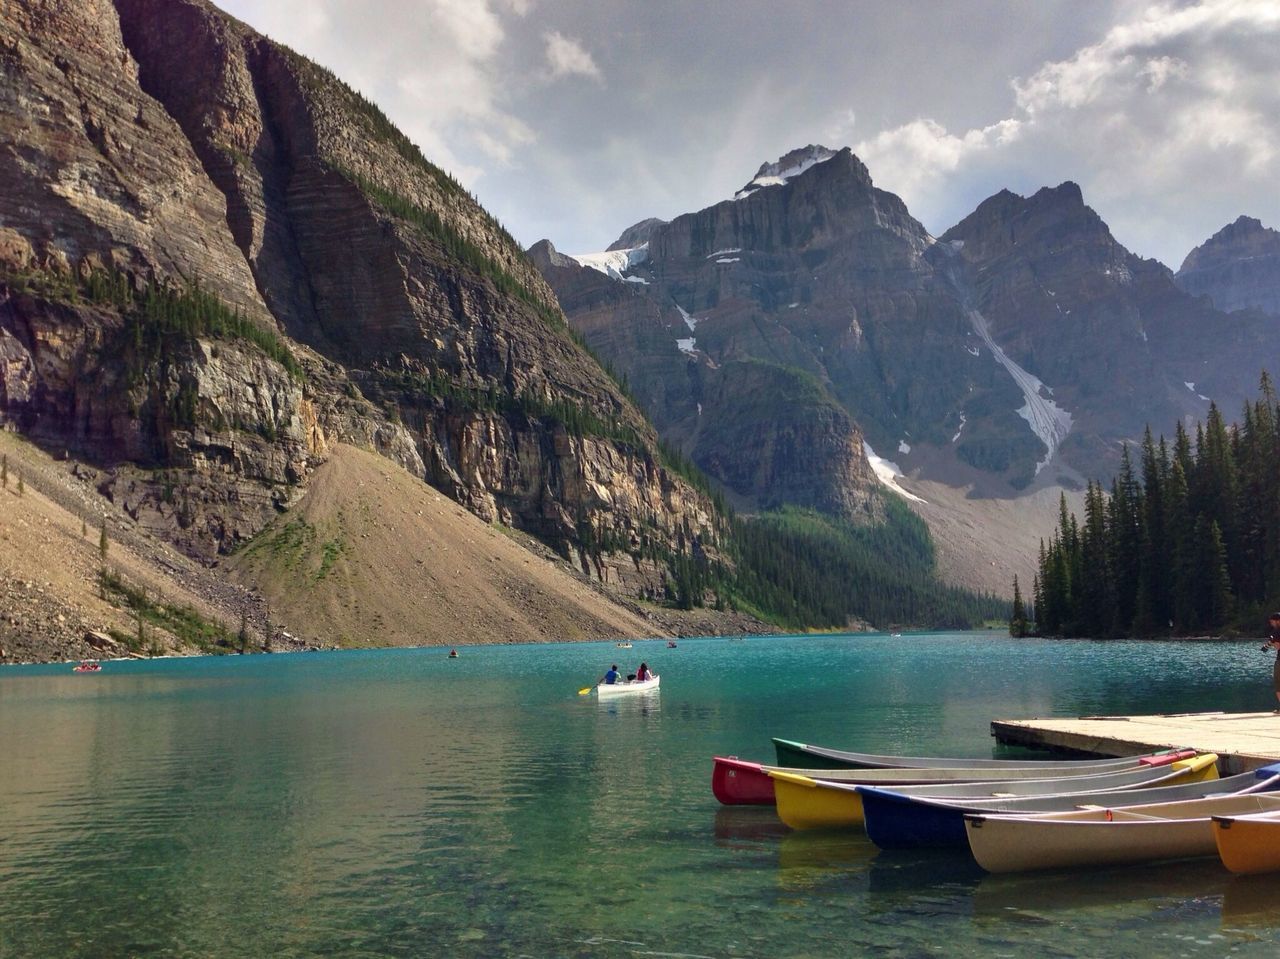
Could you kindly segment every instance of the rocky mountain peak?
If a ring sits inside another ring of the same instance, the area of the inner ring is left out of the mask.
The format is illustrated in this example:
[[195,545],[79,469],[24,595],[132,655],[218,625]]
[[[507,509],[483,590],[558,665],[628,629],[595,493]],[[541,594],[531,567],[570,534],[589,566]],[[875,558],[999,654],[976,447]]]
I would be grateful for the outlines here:
[[576,261],[558,251],[549,239],[542,239],[529,248],[527,254],[532,261],[539,269],[544,271],[549,267],[571,267],[577,265]]
[[838,151],[834,151],[823,146],[811,144],[793,150],[785,154],[776,161],[763,163],[753,178],[735,194],[734,199],[741,199],[762,188],[784,184],[789,180],[802,174],[814,166],[842,154],[853,155],[847,148]]
[[1047,203],[1080,207],[1085,206],[1080,186],[1073,181],[1065,181],[1056,187],[1043,187],[1032,198],[1033,203],[1038,200]]
[[1113,238],[1105,222],[1085,203],[1079,185],[1070,180],[1055,187],[1043,187],[1027,198],[1005,189],[985,200],[968,216],[941,237],[954,250],[962,250],[966,259],[988,259],[1020,248],[1024,255],[1029,254],[1028,244],[1032,244],[1043,253],[1068,247],[1091,250],[1090,261],[1118,261],[1128,256]]
[[606,252],[634,249],[647,243],[653,231],[667,222],[658,218],[647,218],[625,229],[616,241],[608,246]]
[[1190,294],[1209,296],[1217,308],[1228,312],[1253,307],[1269,313],[1280,314],[1280,231],[1263,226],[1259,219],[1242,215],[1189,253],[1176,274],[1176,283]]

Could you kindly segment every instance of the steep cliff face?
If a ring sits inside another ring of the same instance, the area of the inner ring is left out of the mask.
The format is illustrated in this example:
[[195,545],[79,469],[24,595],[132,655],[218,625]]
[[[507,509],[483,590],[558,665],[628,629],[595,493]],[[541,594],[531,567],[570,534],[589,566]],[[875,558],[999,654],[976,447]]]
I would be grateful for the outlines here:
[[[568,552],[586,527],[616,543],[642,538],[678,552],[717,534],[711,503],[660,464],[651,427],[572,337],[543,278],[500,226],[367,102],[327,73],[198,0],[28,1],[3,7],[0,178],[17,189],[0,191],[0,350],[3,414],[51,446],[65,445],[117,468],[107,486],[189,549],[204,555],[232,548],[291,497],[334,441],[375,448],[441,488],[481,516],[530,530]],[[217,321],[147,314],[148,297],[192,293],[216,300]],[[173,504],[176,485],[200,505]]]
[[1175,276],[1177,284],[1189,294],[1208,296],[1217,309],[1229,312],[1254,308],[1273,315],[1280,315],[1280,231],[1264,227],[1258,219],[1242,216],[1189,253]]

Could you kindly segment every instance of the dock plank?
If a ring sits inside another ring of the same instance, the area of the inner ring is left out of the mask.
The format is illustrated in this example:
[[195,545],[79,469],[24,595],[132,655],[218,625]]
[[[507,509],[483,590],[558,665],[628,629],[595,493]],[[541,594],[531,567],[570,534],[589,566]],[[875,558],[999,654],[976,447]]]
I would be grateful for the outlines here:
[[1246,771],[1280,760],[1280,714],[1272,712],[1244,713],[1207,712],[1203,713],[1124,716],[1100,716],[996,720],[991,723],[991,733],[999,743],[1061,750],[1100,756],[1133,755],[1167,748],[1184,747],[1218,754],[1220,771],[1224,774]]

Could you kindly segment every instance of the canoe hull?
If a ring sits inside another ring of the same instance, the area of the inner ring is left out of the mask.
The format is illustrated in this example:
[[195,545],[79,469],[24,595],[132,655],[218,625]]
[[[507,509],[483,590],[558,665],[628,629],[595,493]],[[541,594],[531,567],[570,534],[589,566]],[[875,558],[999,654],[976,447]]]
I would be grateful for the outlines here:
[[1066,769],[1075,766],[1105,767],[1109,766],[1124,767],[1145,760],[1152,763],[1169,762],[1194,756],[1197,752],[1191,749],[1171,750],[1148,757],[1121,757],[1110,759],[1057,760],[1012,760],[893,756],[879,755],[851,752],[775,738],[774,743],[777,765],[790,768],[833,769],[864,768],[942,768],[955,767],[984,768]]
[[1273,794],[1215,797],[1187,801],[1025,816],[966,815],[965,827],[970,849],[979,865],[990,872],[1016,872],[1130,864],[1217,855],[1217,846],[1212,825],[1213,816],[1243,816],[1280,811],[1280,798]]
[[[1137,789],[1162,783],[1184,782],[1199,778],[1216,778],[1216,755],[1208,755],[1172,764],[1171,768],[1143,767],[1085,776],[1079,776],[889,787],[905,795],[981,800],[1020,796],[1040,796],[1070,793],[1082,794],[1107,789]],[[796,829],[836,829],[865,826],[866,811],[858,783],[836,782],[798,775],[793,770],[767,770],[774,780],[775,796],[779,817]]]
[[998,827],[993,819],[966,817],[965,827],[971,851],[979,865],[989,872],[1000,873],[1132,864],[1172,859],[1212,856],[1216,850],[1209,819],[1197,820],[1115,823],[1097,822],[1052,823],[1053,829],[1034,819],[1000,819]]
[[868,837],[877,847],[884,849],[967,848],[968,842],[964,827],[964,813],[975,811],[967,807],[951,807],[920,801],[878,789],[869,789],[861,792],[864,822]]
[[772,776],[779,818],[790,828],[798,830],[831,829],[844,829],[860,826],[863,822],[862,798],[856,790],[831,790],[820,788],[817,782],[806,777],[788,775],[784,773]]
[[772,780],[761,764],[737,759],[732,757],[713,757],[712,789],[717,800],[724,805],[775,805],[775,794]]
[[[771,766],[730,757],[713,757],[712,789],[718,800],[727,805],[771,805],[775,803],[775,793],[769,771],[784,771],[818,780],[889,787],[1020,781],[1056,776],[1059,768],[1047,769],[973,767],[921,768],[917,767],[848,769],[806,768],[800,769]],[[1122,770],[1109,763],[1094,769],[1086,765],[1073,764],[1061,770],[1063,777],[1080,778],[1088,776],[1138,772],[1147,768],[1134,759],[1132,769]],[[969,794],[966,789],[958,794]]]
[[595,687],[599,698],[606,699],[625,695],[655,692],[659,690],[660,676],[654,675],[652,679],[641,682],[635,681],[627,681],[615,683],[610,685],[600,684]]
[[1214,818],[1212,825],[1216,849],[1223,864],[1229,871],[1239,874],[1260,874],[1280,871],[1280,818]]
[[[1148,785],[1141,783],[1122,789],[1101,792],[1072,790],[1072,780],[1064,780],[1059,793],[999,799],[932,798],[888,789],[861,788],[865,826],[868,837],[881,849],[969,848],[963,820],[966,814],[1039,813],[1080,809],[1088,805],[1127,806],[1205,797],[1211,793],[1233,792],[1255,786],[1260,781],[1253,774],[1242,774],[1228,782],[1217,778],[1216,755],[1208,754],[1198,759],[1174,763],[1172,772],[1182,772],[1160,780],[1174,785]],[[1272,786],[1280,787],[1279,779]]]

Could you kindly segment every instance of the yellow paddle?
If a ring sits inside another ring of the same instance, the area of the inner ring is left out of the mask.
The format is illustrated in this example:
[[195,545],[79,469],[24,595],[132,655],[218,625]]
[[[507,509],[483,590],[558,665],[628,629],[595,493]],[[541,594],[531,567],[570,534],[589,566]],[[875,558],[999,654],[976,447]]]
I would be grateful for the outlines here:
[[579,690],[577,695],[587,695],[595,686],[589,686]]

